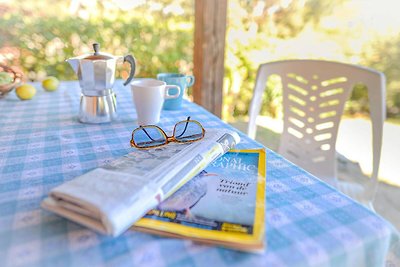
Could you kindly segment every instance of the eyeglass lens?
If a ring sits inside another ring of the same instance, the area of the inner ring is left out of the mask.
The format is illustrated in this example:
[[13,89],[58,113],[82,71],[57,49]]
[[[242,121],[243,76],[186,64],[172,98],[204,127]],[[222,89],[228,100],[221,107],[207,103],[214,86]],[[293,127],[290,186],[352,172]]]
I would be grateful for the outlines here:
[[203,137],[203,131],[201,125],[195,122],[189,121],[182,121],[178,123],[177,123],[175,127],[174,134],[175,139],[180,142],[184,142],[193,141],[200,139]]
[[158,127],[145,126],[140,128],[134,132],[133,138],[137,147],[144,148],[159,146],[164,144],[168,141],[167,140],[165,136]]

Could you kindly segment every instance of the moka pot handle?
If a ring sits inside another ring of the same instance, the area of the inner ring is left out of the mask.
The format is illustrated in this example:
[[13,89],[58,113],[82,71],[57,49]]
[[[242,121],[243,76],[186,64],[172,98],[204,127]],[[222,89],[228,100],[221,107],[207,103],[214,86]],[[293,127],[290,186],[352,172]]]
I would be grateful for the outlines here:
[[128,55],[124,56],[124,62],[128,62],[130,65],[130,71],[129,76],[125,82],[122,84],[125,86],[130,83],[134,76],[136,67],[136,63],[135,58],[131,55]]

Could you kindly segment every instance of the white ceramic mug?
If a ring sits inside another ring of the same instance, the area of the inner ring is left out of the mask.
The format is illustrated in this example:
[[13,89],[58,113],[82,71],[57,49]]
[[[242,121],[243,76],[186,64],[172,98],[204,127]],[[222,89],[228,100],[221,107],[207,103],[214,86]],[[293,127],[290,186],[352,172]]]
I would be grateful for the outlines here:
[[[159,80],[153,79],[142,79],[131,82],[131,88],[133,96],[133,100],[136,108],[137,116],[137,121],[138,125],[151,125],[159,123],[161,110],[165,99],[169,99],[178,98],[180,94],[180,90],[179,86],[173,85],[168,85],[164,82]],[[174,94],[170,94],[170,89],[174,89]]]

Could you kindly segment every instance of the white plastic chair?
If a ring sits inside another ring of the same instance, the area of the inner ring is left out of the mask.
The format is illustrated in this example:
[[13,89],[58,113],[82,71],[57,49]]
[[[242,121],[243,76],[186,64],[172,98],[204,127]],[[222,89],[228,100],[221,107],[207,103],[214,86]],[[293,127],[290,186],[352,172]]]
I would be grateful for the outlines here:
[[[261,64],[258,70],[254,92],[249,112],[248,136],[255,138],[256,130],[256,118],[260,111],[263,93],[269,76],[275,73],[281,77],[283,90],[282,94],[283,98],[284,127],[278,152],[286,158],[323,180],[336,187],[346,194],[372,209],[372,202],[376,193],[382,142],[383,125],[386,115],[385,95],[386,87],[384,74],[375,70],[354,65],[318,60],[288,60]],[[368,90],[370,109],[370,114],[372,122],[373,169],[370,181],[364,186],[348,182],[341,182],[337,181],[336,150],[336,140],[339,123],[344,109],[344,105],[356,83],[361,83],[367,86]]]

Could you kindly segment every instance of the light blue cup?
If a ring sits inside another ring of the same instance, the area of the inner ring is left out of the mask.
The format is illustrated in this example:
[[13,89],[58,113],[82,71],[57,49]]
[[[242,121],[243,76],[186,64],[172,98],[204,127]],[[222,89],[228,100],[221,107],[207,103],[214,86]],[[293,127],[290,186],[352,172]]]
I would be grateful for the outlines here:
[[[172,99],[167,99],[165,100],[163,105],[163,109],[168,110],[176,110],[181,108],[183,96],[186,90],[186,88],[191,87],[194,83],[195,79],[194,76],[190,75],[186,75],[177,73],[161,73],[157,74],[157,79],[163,81],[167,83],[167,85],[176,85],[180,87],[180,93],[178,98]],[[177,89],[170,89],[170,92],[172,95],[177,93]]]

